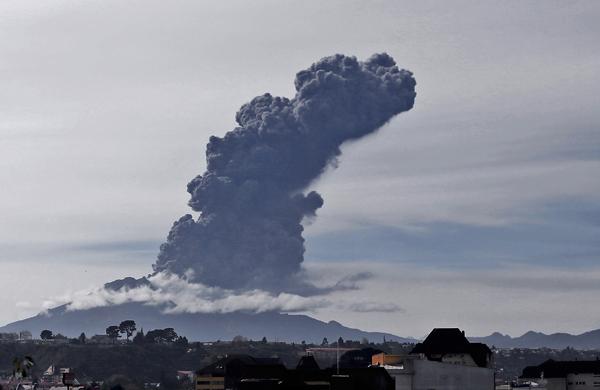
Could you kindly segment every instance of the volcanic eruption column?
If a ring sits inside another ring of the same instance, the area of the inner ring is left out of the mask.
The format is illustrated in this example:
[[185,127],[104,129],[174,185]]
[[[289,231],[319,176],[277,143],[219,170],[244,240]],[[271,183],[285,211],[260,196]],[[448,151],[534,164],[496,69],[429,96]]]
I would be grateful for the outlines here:
[[189,269],[193,270],[193,280],[207,285],[236,289],[260,289],[274,292],[287,291],[302,283],[298,278],[304,252],[302,218],[313,216],[323,204],[323,198],[314,191],[302,193],[341,154],[340,147],[343,142],[362,137],[375,131],[397,114],[412,108],[415,100],[415,81],[410,71],[398,69],[392,57],[384,53],[374,55],[364,62],[342,55],[326,57],[296,75],[295,86],[297,93],[293,99],[274,97],[267,93],[242,106],[236,115],[237,127],[220,138],[212,135],[206,149],[207,168],[205,173],[194,178],[186,187],[191,196],[189,207],[202,214],[195,220],[189,213],[174,223],[153,267],[155,271],[167,271],[183,276]]

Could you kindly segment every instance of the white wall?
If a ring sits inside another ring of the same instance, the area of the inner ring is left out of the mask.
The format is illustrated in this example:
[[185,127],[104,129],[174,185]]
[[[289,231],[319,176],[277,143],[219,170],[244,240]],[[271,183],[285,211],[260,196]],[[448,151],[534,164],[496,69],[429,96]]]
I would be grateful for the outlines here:
[[545,384],[545,385],[544,389],[549,390],[565,390],[567,389],[566,384],[566,379],[564,378],[548,378],[539,382],[541,383],[539,384]]
[[443,363],[454,364],[458,364],[468,366],[477,366],[477,365],[470,354],[447,354],[442,357],[442,361]]
[[[567,385],[567,390],[595,390],[600,389],[600,375],[586,374],[569,374],[566,379]],[[593,387],[596,382],[597,386]]]
[[404,370],[387,369],[388,371],[396,380],[395,390],[494,390],[495,385],[494,380],[494,373],[492,369],[435,362],[427,360],[411,360],[404,362]]

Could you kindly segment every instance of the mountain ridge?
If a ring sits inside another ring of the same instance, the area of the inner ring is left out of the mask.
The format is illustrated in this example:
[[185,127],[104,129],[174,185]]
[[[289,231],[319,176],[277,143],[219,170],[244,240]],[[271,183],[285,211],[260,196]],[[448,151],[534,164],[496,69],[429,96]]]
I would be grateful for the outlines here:
[[572,334],[563,332],[559,332],[548,334],[531,330],[520,336],[514,337],[498,332],[494,332],[488,336],[480,337],[468,337],[471,342],[481,342],[500,348],[540,348],[563,349],[568,347],[587,350],[596,349],[600,349],[600,329],[596,329],[579,334]]
[[[252,339],[260,339],[264,337],[273,340],[292,342],[307,342],[320,343],[325,337],[334,342],[338,337],[357,340],[364,338],[374,341],[383,339],[405,343],[417,343],[418,339],[398,336],[390,333],[365,331],[345,326],[336,321],[325,322],[303,314],[290,314],[274,312],[253,313],[245,312],[221,313],[191,313],[169,314],[163,312],[163,308],[139,303],[128,303],[119,305],[69,311],[66,305],[60,306],[32,317],[10,323],[0,327],[0,332],[18,332],[27,329],[37,336],[43,329],[49,329],[56,333],[61,333],[70,337],[76,337],[82,332],[89,336],[96,334],[105,334],[106,327],[119,324],[122,320],[129,319],[135,320],[139,329],[149,329],[172,327],[180,334],[191,340],[200,341],[230,340],[239,335]],[[515,337],[498,332],[483,337],[468,337],[470,341],[483,343],[500,348],[540,348],[563,349],[568,347],[584,350],[600,350],[600,328],[577,334],[559,332],[548,334],[531,330],[520,336]]]
[[151,329],[173,327],[177,333],[194,341],[230,340],[239,335],[256,340],[266,337],[271,340],[320,343],[325,337],[332,342],[339,337],[355,340],[366,338],[372,341],[386,340],[410,343],[416,342],[416,339],[400,337],[391,333],[379,332],[371,332],[345,326],[336,321],[324,322],[303,314],[289,314],[274,312],[251,313],[245,312],[221,313],[182,313],[174,314],[164,313],[161,307],[146,305],[139,303],[126,303],[118,305],[101,307],[84,310],[69,311],[65,305],[50,310],[45,314],[41,314],[2,326],[0,332],[18,332],[27,329],[37,336],[44,329],[49,329],[56,333],[61,333],[69,337],[78,337],[82,331],[89,336],[96,334],[105,334],[105,329],[111,325],[117,325],[123,320],[132,319],[136,322],[138,329]]

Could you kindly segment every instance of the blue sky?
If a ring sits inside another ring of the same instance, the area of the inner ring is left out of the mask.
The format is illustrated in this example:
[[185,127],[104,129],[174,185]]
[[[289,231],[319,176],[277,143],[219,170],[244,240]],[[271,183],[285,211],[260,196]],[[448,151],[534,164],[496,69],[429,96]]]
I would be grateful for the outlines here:
[[[38,312],[49,298],[124,276],[147,274],[172,221],[188,211],[185,184],[204,169],[204,147],[211,134],[222,135],[234,126],[234,116],[239,106],[260,93],[292,97],[294,73],[324,56],[339,52],[364,58],[379,50],[389,52],[401,66],[414,71],[418,93],[414,110],[397,117],[374,136],[344,146],[338,169],[331,169],[312,186],[322,194],[326,204],[306,229],[308,271],[332,276],[367,269],[375,275],[358,291],[346,292],[400,305],[402,312],[364,313],[320,309],[310,314],[364,328],[420,336],[434,326],[461,326],[474,335],[499,331],[517,334],[530,330],[578,332],[600,327],[595,310],[600,278],[600,127],[599,28],[600,6],[594,1],[470,2],[337,1],[327,2],[136,2],[7,1],[0,5],[0,73],[3,86],[0,92],[0,211],[1,323]],[[495,307],[486,313],[473,309]]]

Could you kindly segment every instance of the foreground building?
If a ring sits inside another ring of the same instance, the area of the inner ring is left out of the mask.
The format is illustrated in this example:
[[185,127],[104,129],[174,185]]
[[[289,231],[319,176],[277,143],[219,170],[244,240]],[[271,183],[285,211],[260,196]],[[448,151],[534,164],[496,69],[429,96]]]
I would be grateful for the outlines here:
[[196,390],[300,390],[304,389],[317,390],[394,390],[394,380],[385,369],[378,367],[343,369],[338,370],[331,368],[321,369],[312,356],[302,357],[295,369],[288,369],[277,359],[259,359],[244,355],[235,355],[221,360],[200,370],[196,374]]
[[492,352],[485,344],[469,342],[462,331],[456,328],[438,328],[433,330],[423,342],[416,345],[408,355],[387,355],[382,353],[372,356],[372,365],[385,368],[395,381],[395,390],[493,390],[495,386],[495,376],[492,364]]
[[196,372],[196,390],[220,390],[237,388],[241,380],[251,377],[260,377],[265,378],[282,376],[285,368],[279,359],[272,359],[256,358],[246,355],[231,355],[203,368]]
[[523,371],[521,379],[535,382],[539,385],[538,389],[553,390],[596,390],[600,389],[600,360],[590,361],[555,361],[551,359],[539,365],[526,367]]
[[495,377],[492,365],[492,352],[485,344],[471,343],[467,340],[463,332],[456,328],[443,328],[434,330],[423,342],[416,345],[410,353],[405,355],[389,355],[370,348],[348,351],[340,360],[339,368],[331,368],[321,369],[312,355],[302,357],[295,369],[288,369],[277,359],[265,359],[255,358],[245,355],[233,355],[220,360],[196,372],[196,383],[195,390],[285,390],[289,389],[336,390],[493,390],[495,386]]

